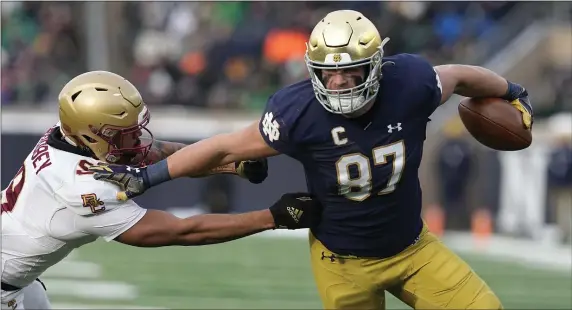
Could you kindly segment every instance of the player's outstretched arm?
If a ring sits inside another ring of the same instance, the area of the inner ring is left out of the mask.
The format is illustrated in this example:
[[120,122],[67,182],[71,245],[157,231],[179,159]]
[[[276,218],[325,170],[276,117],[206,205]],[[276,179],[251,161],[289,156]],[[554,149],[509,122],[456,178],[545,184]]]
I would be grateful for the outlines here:
[[278,228],[296,229],[303,228],[308,228],[316,224],[321,214],[321,208],[318,202],[312,199],[308,193],[291,193],[283,195],[270,209],[239,214],[209,214],[199,215],[183,219],[176,217],[169,213],[156,210],[148,210],[144,216],[133,226],[114,239],[125,244],[141,247],[155,247],[177,245],[190,246],[212,244],[225,242],[248,236],[266,230]]
[[[277,155],[277,151],[268,145],[262,136],[258,128],[258,121],[244,129],[232,133],[216,135],[212,137],[184,147],[164,160],[143,168],[132,168],[128,166],[101,164],[89,168],[94,174],[95,179],[117,184],[121,190],[117,195],[118,200],[126,200],[142,194],[147,189],[172,179],[187,176],[202,176],[215,168],[235,162],[242,162],[237,167],[237,173],[248,174],[249,167],[257,162],[244,162],[250,159],[257,159]],[[248,179],[255,183],[260,183],[265,179],[267,171],[266,161],[263,161],[263,175],[256,173],[256,168],[252,173],[255,177]]]
[[504,99],[508,101],[523,114],[523,120],[525,125],[530,128],[533,122],[532,118],[533,112],[527,92],[525,88],[517,84],[508,81],[504,78],[492,71],[482,67],[465,65],[441,65],[434,68],[438,75],[442,88],[442,92],[441,103],[446,102],[451,96],[454,93],[462,96],[475,98],[482,97],[495,97]]
[[[154,140],[148,153],[145,159],[150,164],[154,164],[169,157],[169,156],[189,145],[186,144],[175,142],[159,140]],[[236,170],[235,163],[228,163],[230,164],[223,165],[204,172],[203,174],[190,176],[191,177],[199,177],[216,174],[236,174]],[[149,140],[146,138],[142,138],[142,140]]]
[[236,162],[257,158],[262,158],[277,155],[277,151],[267,145],[260,133],[258,127],[258,122],[254,122],[246,128],[232,133],[220,134],[185,147],[168,157],[166,161],[170,178],[174,179],[177,178],[190,175],[202,175],[213,168]]
[[[261,183],[267,176],[267,163],[266,159],[260,159],[258,160],[251,160],[234,162],[216,167],[205,172],[201,175],[193,175],[189,177],[201,177],[218,174],[230,174],[237,175],[243,178],[247,179],[253,183]],[[149,164],[154,164],[164,159],[187,146],[186,144],[175,142],[158,140],[154,140],[148,154],[147,154],[146,159]]]

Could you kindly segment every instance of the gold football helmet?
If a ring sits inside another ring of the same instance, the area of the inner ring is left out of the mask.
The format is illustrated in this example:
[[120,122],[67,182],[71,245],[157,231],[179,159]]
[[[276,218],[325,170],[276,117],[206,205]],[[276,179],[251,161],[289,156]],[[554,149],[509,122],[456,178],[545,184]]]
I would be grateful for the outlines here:
[[[381,77],[382,59],[384,53],[383,46],[388,42],[390,38],[381,39],[379,32],[373,23],[359,12],[350,10],[338,10],[328,14],[316,25],[310,36],[305,57],[305,61],[309,71],[315,94],[318,100],[329,112],[337,114],[350,115],[373,103],[379,90],[379,81]],[[364,82],[351,88],[339,90],[329,90],[324,85],[321,74],[321,70],[354,68],[360,66],[366,66]]]
[[[66,141],[74,145],[91,151],[94,157],[107,162],[134,165],[140,165],[147,155],[153,142],[153,136],[146,126],[150,119],[150,114],[138,90],[128,81],[119,75],[105,71],[93,71],[78,75],[65,85],[59,95],[59,107],[60,129]],[[148,143],[142,144],[139,138],[145,130],[151,137]]]

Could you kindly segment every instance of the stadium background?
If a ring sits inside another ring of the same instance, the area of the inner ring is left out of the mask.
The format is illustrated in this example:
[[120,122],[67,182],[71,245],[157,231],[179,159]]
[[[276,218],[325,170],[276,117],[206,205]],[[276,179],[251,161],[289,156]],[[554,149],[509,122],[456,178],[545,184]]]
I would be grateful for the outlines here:
[[[508,309],[572,309],[571,251],[572,159],[572,70],[572,4],[564,2],[163,2],[1,2],[1,98],[2,120],[1,151],[1,184],[4,189],[41,134],[57,121],[57,93],[71,77],[89,70],[109,70],[127,77],[140,89],[153,114],[150,128],[158,138],[190,143],[220,132],[230,131],[258,118],[267,97],[276,89],[306,76],[307,71],[302,60],[305,39],[316,21],[330,10],[345,8],[362,11],[377,24],[382,36],[391,37],[385,53],[419,52],[435,64],[456,63],[482,65],[528,87],[537,116],[532,147],[521,152],[500,153],[485,148],[469,137],[457,118],[456,97],[432,116],[421,173],[424,191],[425,220],[488,281]],[[170,308],[317,309],[321,306],[311,276],[304,232],[273,232],[227,244],[192,248],[137,249],[101,241],[78,250],[43,277],[55,308]],[[265,208],[283,192],[305,189],[301,165],[283,156],[270,159],[270,176],[261,186],[228,176],[179,180],[155,188],[137,200],[143,207],[165,209],[182,216],[200,212],[235,212]],[[388,308],[404,308],[403,304],[389,296]]]

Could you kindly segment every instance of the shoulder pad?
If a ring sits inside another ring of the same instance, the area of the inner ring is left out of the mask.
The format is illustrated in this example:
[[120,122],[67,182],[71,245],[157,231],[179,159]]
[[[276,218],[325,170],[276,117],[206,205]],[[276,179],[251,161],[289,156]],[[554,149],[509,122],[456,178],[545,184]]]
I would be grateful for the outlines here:
[[272,95],[267,102],[267,107],[272,106],[275,110],[279,110],[284,113],[290,112],[294,112],[309,103],[316,99],[310,79],[306,79],[299,82],[283,87]]
[[383,67],[384,72],[383,73],[385,78],[386,73],[393,73],[397,74],[397,77],[406,78],[413,76],[416,72],[420,71],[423,73],[427,72],[427,68],[428,69],[432,70],[432,65],[426,60],[422,56],[413,54],[402,53],[382,58],[384,62],[392,62],[392,65],[387,65]]
[[124,203],[116,199],[116,194],[120,189],[115,185],[92,179],[93,180],[85,180],[64,185],[54,193],[57,200],[75,213],[84,216],[89,216],[120,207]]
[[438,75],[433,66],[426,59],[419,55],[403,53],[384,58],[384,61],[391,61],[396,65],[384,66],[383,79],[391,79],[390,83],[394,81],[408,89],[407,93],[415,97],[415,101],[418,105],[418,111],[423,111],[424,115],[429,116],[439,106],[442,93],[442,86]]
[[260,133],[267,143],[269,145],[282,153],[288,154],[292,153],[294,149],[293,145],[297,143],[297,138],[293,131],[298,123],[301,114],[316,100],[310,80],[307,79],[300,82],[284,87],[271,96],[268,101],[262,117],[259,124]]

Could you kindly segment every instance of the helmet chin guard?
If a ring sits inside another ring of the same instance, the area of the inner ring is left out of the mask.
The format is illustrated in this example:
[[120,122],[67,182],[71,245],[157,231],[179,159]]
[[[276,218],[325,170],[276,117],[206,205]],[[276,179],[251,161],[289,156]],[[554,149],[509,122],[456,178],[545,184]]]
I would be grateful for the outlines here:
[[[105,160],[110,163],[115,163],[128,164],[134,166],[145,165],[144,160],[147,156],[153,143],[154,139],[152,132],[146,127],[150,120],[150,114],[146,107],[140,114],[139,123],[131,127],[124,128],[120,128],[112,126],[104,126],[97,134],[103,139],[109,143],[109,151],[105,156]],[[127,147],[122,145],[123,137],[142,134],[144,131],[151,137],[144,143],[140,141],[138,145]]]
[[[327,111],[336,114],[350,115],[358,112],[376,98],[379,91],[379,82],[382,76],[381,68],[388,62],[382,63],[383,51],[383,46],[390,40],[386,37],[382,42],[377,51],[370,57],[352,62],[350,55],[341,55],[341,59],[338,63],[326,61],[319,63],[313,61],[306,55],[305,59],[310,75],[315,94],[318,100]],[[336,70],[354,68],[361,66],[367,66],[365,71],[367,75],[364,82],[354,87],[337,90],[330,90],[325,87],[319,75],[322,70]],[[326,57],[327,60],[334,57]]]
[[[381,70],[383,66],[384,46],[390,39],[386,37],[382,40],[377,29],[373,23],[359,12],[351,10],[338,10],[327,14],[314,28],[306,45],[305,62],[307,66],[316,98],[326,110],[332,113],[348,116],[357,113],[374,101],[379,91],[379,85],[382,75]],[[322,70],[341,70],[365,66],[365,75],[362,83],[350,88],[335,90],[327,89],[322,81]]]

